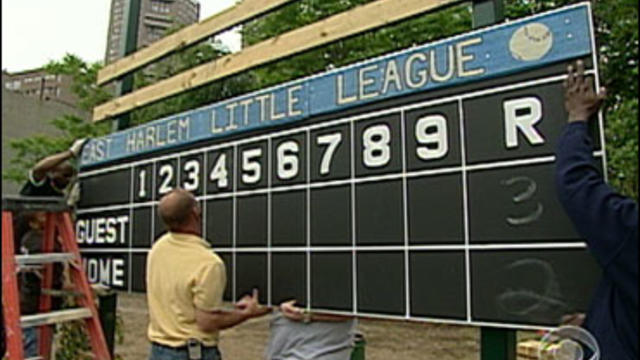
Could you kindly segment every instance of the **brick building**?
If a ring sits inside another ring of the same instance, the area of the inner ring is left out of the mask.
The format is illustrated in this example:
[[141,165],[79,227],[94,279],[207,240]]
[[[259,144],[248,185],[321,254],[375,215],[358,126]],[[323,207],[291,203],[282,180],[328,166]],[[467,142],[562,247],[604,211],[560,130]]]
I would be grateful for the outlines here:
[[[141,0],[141,6],[138,27],[138,38],[137,40],[138,48],[144,47],[152,43],[161,38],[165,34],[166,30],[176,25],[189,25],[199,21],[200,5],[196,0]],[[105,62],[110,63],[120,58],[123,52],[126,21],[126,6],[128,2],[125,0],[111,0],[111,10],[108,33],[107,46],[105,57]]]
[[41,100],[55,100],[70,105],[75,105],[78,99],[71,90],[72,80],[70,76],[64,75],[56,75],[48,74],[42,69],[35,69],[12,73],[3,71],[2,75],[3,89]]

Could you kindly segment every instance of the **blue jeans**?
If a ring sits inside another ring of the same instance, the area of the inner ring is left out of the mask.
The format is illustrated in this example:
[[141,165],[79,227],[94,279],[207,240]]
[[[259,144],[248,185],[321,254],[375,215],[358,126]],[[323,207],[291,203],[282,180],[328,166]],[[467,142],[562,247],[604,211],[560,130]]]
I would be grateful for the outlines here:
[[[151,347],[151,351],[150,355],[149,360],[189,360],[188,353],[186,347],[179,349],[175,349],[167,347],[152,343]],[[202,346],[202,360],[221,360],[221,355],[217,347],[206,347]]]
[[34,357],[38,357],[39,345],[39,329],[36,327],[26,328],[22,329],[23,335],[23,348],[25,358]]

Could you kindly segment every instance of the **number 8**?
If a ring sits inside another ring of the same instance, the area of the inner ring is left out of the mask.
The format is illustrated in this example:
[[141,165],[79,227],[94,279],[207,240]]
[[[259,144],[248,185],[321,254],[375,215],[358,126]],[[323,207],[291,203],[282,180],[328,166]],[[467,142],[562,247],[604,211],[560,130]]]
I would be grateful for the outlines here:
[[389,145],[391,139],[389,126],[385,125],[375,125],[366,129],[363,134],[363,144],[364,148],[363,155],[365,166],[372,168],[384,166],[388,164],[391,158],[391,150]]

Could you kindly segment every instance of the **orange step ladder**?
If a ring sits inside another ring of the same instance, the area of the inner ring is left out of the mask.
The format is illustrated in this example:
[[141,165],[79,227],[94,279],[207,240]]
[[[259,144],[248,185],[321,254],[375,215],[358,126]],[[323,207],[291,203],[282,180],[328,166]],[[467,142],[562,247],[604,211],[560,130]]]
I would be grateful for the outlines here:
[[[22,328],[40,327],[39,356],[31,359],[50,360],[53,330],[50,325],[77,320],[84,320],[95,360],[110,360],[111,356],[107,346],[90,286],[83,269],[79,250],[75,237],[68,206],[62,198],[36,197],[2,197],[2,301],[4,313],[5,335],[7,350],[7,360],[24,360]],[[14,232],[13,225],[14,215],[16,211],[31,212],[39,211],[47,213],[44,227],[42,253],[29,255],[16,255],[14,247]],[[21,316],[17,272],[33,266],[42,266],[44,270],[42,281],[42,293],[40,299],[40,312],[32,315]],[[69,293],[76,295],[79,308],[51,311],[51,297],[65,292],[51,289],[53,281],[53,263],[68,263],[70,275],[74,290]],[[53,252],[56,238],[61,238],[61,253]]]

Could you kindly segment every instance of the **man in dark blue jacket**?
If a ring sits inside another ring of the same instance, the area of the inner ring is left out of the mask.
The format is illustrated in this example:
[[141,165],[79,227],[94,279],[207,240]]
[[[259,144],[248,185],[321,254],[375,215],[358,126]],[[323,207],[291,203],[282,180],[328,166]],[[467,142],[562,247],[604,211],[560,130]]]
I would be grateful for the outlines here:
[[584,77],[584,64],[578,61],[576,68],[569,66],[569,73],[565,84],[565,106],[569,115],[568,124],[558,141],[556,179],[558,196],[566,211],[580,235],[586,239],[588,247],[603,271],[603,277],[593,296],[584,327],[597,338],[601,353],[601,360],[638,360],[638,203],[617,193],[606,184],[595,166],[592,143],[588,133],[588,121],[600,108],[606,95],[605,88],[597,95],[591,81]]

